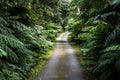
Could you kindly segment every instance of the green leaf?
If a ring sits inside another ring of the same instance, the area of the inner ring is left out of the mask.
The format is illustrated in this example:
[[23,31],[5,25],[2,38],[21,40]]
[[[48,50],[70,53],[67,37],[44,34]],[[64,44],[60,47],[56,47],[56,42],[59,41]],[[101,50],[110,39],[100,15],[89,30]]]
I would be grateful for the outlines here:
[[101,52],[105,52],[116,51],[120,51],[120,45],[114,45],[110,46],[101,51]]
[[0,72],[0,80],[6,80],[5,77],[1,71]]
[[0,49],[0,57],[5,56],[7,56],[7,54],[4,50]]

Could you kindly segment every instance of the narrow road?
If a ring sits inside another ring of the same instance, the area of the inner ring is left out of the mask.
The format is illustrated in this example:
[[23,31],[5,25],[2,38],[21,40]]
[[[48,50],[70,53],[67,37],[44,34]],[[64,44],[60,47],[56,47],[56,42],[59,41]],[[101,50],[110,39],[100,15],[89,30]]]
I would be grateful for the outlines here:
[[76,57],[73,49],[70,45],[67,39],[67,38],[69,34],[69,32],[64,32],[66,33],[63,33],[58,37],[56,42],[56,46],[54,50],[54,52],[52,56],[48,62],[46,64],[43,70],[41,70],[43,71],[39,73],[35,80],[85,80],[82,72],[81,67],[78,60],[77,61],[77,57]]

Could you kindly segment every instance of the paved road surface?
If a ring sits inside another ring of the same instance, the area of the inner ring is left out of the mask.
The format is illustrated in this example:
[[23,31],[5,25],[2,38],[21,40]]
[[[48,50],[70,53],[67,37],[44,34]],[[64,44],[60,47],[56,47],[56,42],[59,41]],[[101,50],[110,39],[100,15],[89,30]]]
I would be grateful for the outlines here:
[[70,45],[67,39],[67,38],[69,34],[69,32],[64,32],[66,33],[63,33],[58,37],[56,42],[56,46],[54,50],[54,52],[52,56],[48,62],[46,64],[44,68],[37,76],[35,80],[85,80],[82,72],[81,67],[79,63],[79,62],[76,57],[73,49]]

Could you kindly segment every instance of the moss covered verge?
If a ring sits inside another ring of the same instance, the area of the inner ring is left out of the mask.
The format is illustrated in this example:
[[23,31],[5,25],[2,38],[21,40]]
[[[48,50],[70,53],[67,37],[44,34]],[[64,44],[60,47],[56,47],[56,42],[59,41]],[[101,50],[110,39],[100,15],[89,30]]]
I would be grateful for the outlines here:
[[54,46],[52,49],[47,52],[47,54],[43,54],[41,58],[40,56],[40,60],[37,66],[34,66],[36,67],[32,70],[34,71],[31,71],[30,76],[29,74],[28,80],[34,80],[35,78],[41,71],[45,65],[47,61],[48,61],[52,54],[54,50]]
[[95,80],[96,78],[92,71],[94,68],[97,62],[92,56],[84,55],[80,50],[80,45],[79,45],[75,42],[72,41],[71,36],[69,36],[69,39],[68,37],[70,45],[72,46],[80,63],[82,67],[83,72],[84,72],[86,79],[87,80]]

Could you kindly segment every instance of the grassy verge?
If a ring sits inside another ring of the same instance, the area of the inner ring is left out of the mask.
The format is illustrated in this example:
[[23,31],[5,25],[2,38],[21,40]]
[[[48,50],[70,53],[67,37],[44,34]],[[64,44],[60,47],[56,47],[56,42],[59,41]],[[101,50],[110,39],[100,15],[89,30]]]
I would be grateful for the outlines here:
[[70,43],[74,50],[80,63],[82,67],[82,69],[85,75],[86,79],[87,80],[95,80],[95,78],[96,78],[92,72],[92,71],[94,68],[97,62],[96,61],[92,56],[84,55],[80,50],[80,46],[74,42],[71,41],[70,37],[69,35],[69,39]]
[[34,80],[36,76],[40,73],[43,68],[48,60],[51,56],[53,52],[53,49],[52,49],[48,51],[46,55],[45,53],[42,57],[43,58],[41,62],[41,59],[40,62],[38,64],[31,73],[29,77],[28,76],[28,80]]

